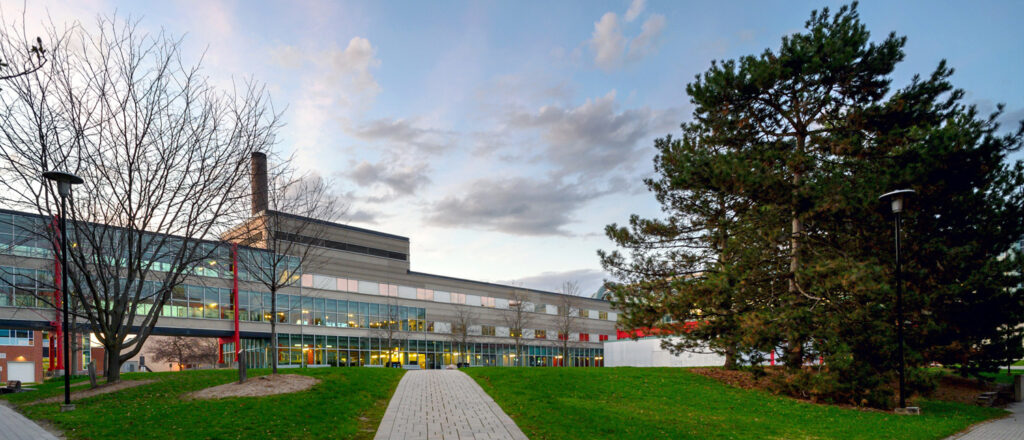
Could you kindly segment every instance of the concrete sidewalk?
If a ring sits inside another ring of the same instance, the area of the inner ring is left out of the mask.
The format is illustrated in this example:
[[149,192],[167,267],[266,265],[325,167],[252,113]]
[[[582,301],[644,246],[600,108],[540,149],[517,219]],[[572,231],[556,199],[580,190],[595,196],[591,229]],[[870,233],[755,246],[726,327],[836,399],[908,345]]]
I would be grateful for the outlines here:
[[947,440],[1017,440],[1024,439],[1024,402],[1017,402],[1006,407],[1012,414],[1004,418],[978,425],[966,432],[958,434],[948,438]]
[[14,410],[7,401],[0,401],[0,440],[57,440],[57,437],[45,430],[37,424]]
[[456,370],[416,370],[405,373],[390,401],[374,440],[404,439],[483,440],[526,440],[527,438],[506,413],[479,386],[474,380],[464,373]]

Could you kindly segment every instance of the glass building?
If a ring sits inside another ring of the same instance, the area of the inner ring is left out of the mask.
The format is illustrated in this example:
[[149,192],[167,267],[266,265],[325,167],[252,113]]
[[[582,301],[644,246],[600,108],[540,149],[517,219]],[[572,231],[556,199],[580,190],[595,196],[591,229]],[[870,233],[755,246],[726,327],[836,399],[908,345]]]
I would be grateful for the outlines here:
[[[252,367],[268,366],[273,356],[285,367],[321,367],[396,365],[442,368],[448,364],[603,367],[602,342],[616,337],[616,314],[606,300],[573,296],[569,312],[573,318],[572,332],[559,333],[560,312],[568,303],[562,294],[417,272],[410,268],[409,238],[340,224],[316,221],[254,207],[251,222],[259,222],[272,215],[281,220],[262,224],[316,223],[319,232],[315,238],[286,228],[255,232],[286,237],[289,241],[315,247],[316,260],[302,263],[301,274],[294,272],[294,282],[278,291],[276,311],[271,306],[271,296],[248,265],[239,264],[237,311],[243,352]],[[49,222],[34,214],[0,210],[0,328],[48,330],[52,319],[54,260],[52,246],[43,233]],[[175,287],[161,310],[153,335],[232,337],[235,317],[231,245],[209,242],[212,259],[194,268],[184,283]],[[251,245],[239,247],[240,260],[260,261],[266,257],[257,239],[236,236],[234,241]],[[510,328],[510,301],[524,300],[528,315],[522,328]],[[270,321],[275,319],[279,335],[277,347],[270,347]],[[222,346],[222,352],[234,355],[234,343]],[[148,312],[156,303],[140,304],[140,312]],[[145,289],[156,290],[156,281],[146,281]],[[518,357],[513,335],[521,335]],[[298,260],[285,264],[298,267]],[[461,332],[459,321],[467,325]]]

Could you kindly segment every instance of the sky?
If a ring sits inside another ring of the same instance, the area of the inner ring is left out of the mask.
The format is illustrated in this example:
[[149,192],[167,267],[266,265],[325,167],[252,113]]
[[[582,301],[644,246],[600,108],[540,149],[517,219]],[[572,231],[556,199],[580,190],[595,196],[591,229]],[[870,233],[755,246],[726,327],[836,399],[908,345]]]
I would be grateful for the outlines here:
[[[138,20],[143,30],[184,37],[182,51],[221,87],[248,77],[265,84],[284,121],[276,147],[283,156],[294,155],[298,167],[332,180],[335,191],[349,206],[343,223],[410,237],[412,270],[485,281],[556,291],[564,281],[578,281],[584,294],[597,290],[605,276],[595,251],[614,248],[603,232],[606,224],[627,222],[630,215],[660,216],[659,206],[641,182],[652,173],[653,139],[676,133],[693,111],[684,87],[712,62],[778,48],[782,36],[801,30],[811,11],[826,6],[836,9],[843,3],[828,1],[508,1],[504,2],[182,1],[0,1],[5,21],[24,13],[28,23],[78,21],[92,26],[98,14]],[[1008,126],[1024,117],[1024,1],[866,1],[860,5],[861,18],[878,42],[891,32],[907,36],[906,57],[893,74],[894,86],[901,87],[916,74],[929,74],[942,58],[956,69],[952,82],[966,91],[966,100],[986,113],[1005,102]]]

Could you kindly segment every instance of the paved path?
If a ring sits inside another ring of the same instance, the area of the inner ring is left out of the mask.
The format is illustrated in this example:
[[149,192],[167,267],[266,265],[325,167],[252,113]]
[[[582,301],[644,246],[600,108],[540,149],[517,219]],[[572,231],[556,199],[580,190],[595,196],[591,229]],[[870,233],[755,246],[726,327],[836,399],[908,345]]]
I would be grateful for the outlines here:
[[35,423],[9,407],[7,402],[0,402],[0,440],[57,440],[57,437],[48,432]]
[[1005,408],[1013,413],[1002,419],[989,422],[978,425],[966,432],[951,437],[946,440],[1017,440],[1024,439],[1024,402],[1017,402]]
[[464,373],[456,370],[411,370],[403,376],[389,404],[374,440],[406,439],[471,440],[526,440],[527,438],[511,419],[479,386],[476,382]]

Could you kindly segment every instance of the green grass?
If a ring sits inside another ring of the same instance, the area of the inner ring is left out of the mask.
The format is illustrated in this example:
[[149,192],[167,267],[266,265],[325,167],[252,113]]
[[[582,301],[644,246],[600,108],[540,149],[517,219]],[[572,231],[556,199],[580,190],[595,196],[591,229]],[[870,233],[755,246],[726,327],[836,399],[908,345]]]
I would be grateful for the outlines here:
[[982,376],[995,382],[995,383],[1006,384],[1013,384],[1013,376],[1024,374],[1024,370],[1011,370],[1011,374],[1007,374],[1006,369],[1001,369],[1000,371],[993,373],[981,373],[981,377]]
[[1018,361],[1011,365],[1016,366],[1024,366],[1024,359]]
[[599,439],[638,438],[663,439],[940,439],[962,430],[975,423],[1006,414],[1004,410],[937,401],[921,401],[923,416],[897,416],[890,413],[850,409],[806,403],[764,392],[737,389],[679,368],[532,368],[472,368],[463,370],[475,379],[516,422],[530,439]]
[[[37,391],[4,396],[30,418],[49,421],[72,439],[193,439],[372,438],[403,370],[376,368],[324,368],[320,369],[289,369],[281,372],[315,377],[323,381],[305,392],[253,398],[233,398],[213,400],[189,400],[181,398],[187,393],[237,380],[237,372],[233,370],[208,370],[177,373],[136,373],[123,375],[123,380],[158,379],[158,382],[76,401],[77,410],[60,414],[58,404],[27,404],[32,401],[62,394],[62,382],[47,382],[36,387]],[[270,370],[250,370],[250,377],[267,374]]]

